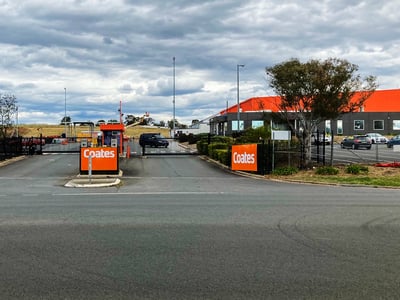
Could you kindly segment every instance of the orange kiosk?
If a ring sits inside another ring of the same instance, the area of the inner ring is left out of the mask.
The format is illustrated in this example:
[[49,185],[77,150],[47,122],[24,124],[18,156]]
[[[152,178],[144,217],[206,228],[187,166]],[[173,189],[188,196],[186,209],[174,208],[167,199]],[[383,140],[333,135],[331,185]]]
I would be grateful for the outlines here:
[[124,138],[123,134],[125,130],[124,124],[105,124],[100,126],[100,130],[103,134],[98,137],[97,147],[88,147],[87,143],[81,141],[80,160],[80,174],[119,174],[119,157],[123,155],[124,151]]

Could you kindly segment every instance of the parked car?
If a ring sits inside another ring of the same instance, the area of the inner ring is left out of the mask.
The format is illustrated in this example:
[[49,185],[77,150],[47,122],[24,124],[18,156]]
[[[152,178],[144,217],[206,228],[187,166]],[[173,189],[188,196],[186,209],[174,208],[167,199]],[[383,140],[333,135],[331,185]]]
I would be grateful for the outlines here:
[[358,149],[361,148],[371,149],[371,147],[372,143],[370,138],[366,135],[354,135],[356,136],[344,138],[341,143],[341,147],[344,148]]
[[387,145],[388,148],[392,148],[394,144],[395,145],[400,145],[400,135],[396,135],[398,136],[395,136],[388,140]]
[[387,143],[388,139],[384,136],[378,133],[367,133],[366,136],[368,136],[371,140],[372,144],[379,143]]
[[167,148],[169,146],[169,142],[159,133],[144,133],[140,135],[139,139],[139,143],[141,147],[145,147],[147,145],[151,147],[163,147]]

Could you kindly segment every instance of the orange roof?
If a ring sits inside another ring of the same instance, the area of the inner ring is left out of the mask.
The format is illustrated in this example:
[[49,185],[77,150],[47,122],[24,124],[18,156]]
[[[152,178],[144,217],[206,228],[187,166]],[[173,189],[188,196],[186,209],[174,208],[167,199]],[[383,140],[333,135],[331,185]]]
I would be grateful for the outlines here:
[[[256,97],[250,98],[242,102],[240,102],[240,106],[241,112],[247,112],[268,111],[277,112],[278,110],[278,105],[280,102],[280,97],[278,96],[267,96],[265,97]],[[236,105],[229,107],[226,111],[226,109],[220,112],[221,115],[227,113],[225,112],[232,113],[238,112],[237,111],[237,103]]]
[[[400,89],[393,89],[391,90],[378,90],[373,93],[370,98],[367,99],[364,105],[364,112],[400,112]],[[266,96],[264,97],[256,97],[250,98],[240,103],[241,112],[252,112],[265,111],[278,112],[278,105],[280,101],[280,96]],[[237,104],[221,111],[220,114],[221,115],[228,113],[237,113]],[[355,97],[357,97],[357,93]]]
[[400,112],[400,89],[394,89],[392,90],[383,90],[375,91],[371,96],[365,103],[364,108],[364,112]]

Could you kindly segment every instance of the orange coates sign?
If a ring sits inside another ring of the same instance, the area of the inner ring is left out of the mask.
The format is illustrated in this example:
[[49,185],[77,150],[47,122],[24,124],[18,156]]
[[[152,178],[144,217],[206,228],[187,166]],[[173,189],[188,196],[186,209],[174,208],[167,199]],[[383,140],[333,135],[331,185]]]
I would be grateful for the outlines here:
[[81,148],[80,155],[80,168],[81,172],[84,171],[89,171],[89,161],[91,157],[91,168],[93,172],[100,171],[118,171],[119,166],[118,165],[118,149],[115,147],[90,147],[86,148]]
[[232,151],[231,166],[232,170],[253,171],[257,171],[258,168],[257,163],[257,144],[248,144],[244,145],[232,145]]

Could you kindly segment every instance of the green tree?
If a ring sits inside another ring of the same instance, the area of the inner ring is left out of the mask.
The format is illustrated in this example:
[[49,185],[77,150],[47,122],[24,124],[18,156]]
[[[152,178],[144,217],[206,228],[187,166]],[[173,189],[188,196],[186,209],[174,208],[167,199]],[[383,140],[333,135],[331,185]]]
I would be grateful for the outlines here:
[[70,116],[66,116],[64,117],[63,117],[60,123],[60,125],[66,125],[64,124],[69,125],[71,124],[71,118]]
[[[278,105],[278,109],[282,118],[286,120],[293,130],[298,129],[296,133],[300,135],[305,146],[306,162],[311,162],[311,133],[316,130],[316,126],[323,121],[335,119],[344,113],[356,111],[361,108],[377,87],[375,76],[368,76],[364,78],[357,74],[358,66],[342,59],[332,58],[325,60],[310,60],[306,63],[302,63],[297,59],[291,59],[271,67],[266,67],[266,72],[270,79],[270,85],[281,99],[281,101]],[[293,116],[293,112],[298,123],[296,125],[289,121]]]
[[6,94],[0,94],[0,123],[1,121],[0,135],[1,139],[9,136],[10,129],[12,129],[14,121],[15,114],[17,113],[17,101],[15,96],[14,95]]
[[237,143],[261,143],[259,142],[263,140],[265,141],[271,138],[271,130],[269,126],[260,126],[262,127],[252,128],[247,128],[236,140]]
[[[179,123],[179,122],[176,118],[175,120],[175,129],[186,129],[187,127],[187,125]],[[168,122],[168,126],[171,130],[172,128],[173,130],[174,124],[173,120],[169,120]]]
[[129,114],[125,116],[125,125],[129,125],[133,124],[138,121],[139,121],[139,118],[138,118],[131,114]]

